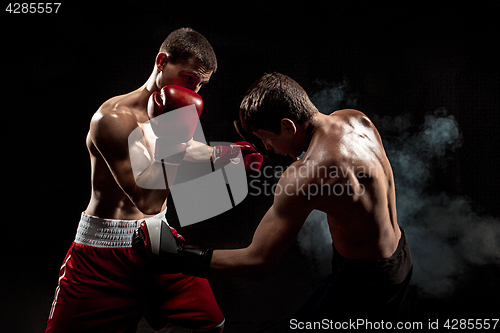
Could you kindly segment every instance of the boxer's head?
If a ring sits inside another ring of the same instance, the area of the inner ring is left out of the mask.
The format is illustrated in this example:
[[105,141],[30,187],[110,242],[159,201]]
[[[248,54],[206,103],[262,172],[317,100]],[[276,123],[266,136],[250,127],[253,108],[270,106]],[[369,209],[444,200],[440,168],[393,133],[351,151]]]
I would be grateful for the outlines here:
[[305,124],[311,120],[318,111],[310,100],[302,87],[292,79],[285,75],[277,73],[271,73],[263,76],[256,81],[250,88],[246,94],[240,106],[240,119],[244,129],[254,134],[261,139],[268,149],[273,149],[280,154],[287,154],[294,157],[299,156],[302,152],[300,147],[302,143],[297,141],[299,138],[295,135],[298,131],[300,126]]
[[173,31],[162,44],[158,53],[155,64],[159,74],[156,81],[158,88],[168,85],[180,85],[197,92],[203,84],[207,83],[213,73],[217,68],[217,60],[214,52],[210,44],[204,36],[189,28],[184,28]]
[[278,73],[271,73],[260,77],[248,90],[240,106],[240,117],[244,130],[251,132],[255,132],[258,130],[266,130],[277,134],[281,133],[282,121],[285,118],[289,119],[298,124],[303,124],[312,119],[317,110],[308,97],[306,92],[296,81],[285,75]]

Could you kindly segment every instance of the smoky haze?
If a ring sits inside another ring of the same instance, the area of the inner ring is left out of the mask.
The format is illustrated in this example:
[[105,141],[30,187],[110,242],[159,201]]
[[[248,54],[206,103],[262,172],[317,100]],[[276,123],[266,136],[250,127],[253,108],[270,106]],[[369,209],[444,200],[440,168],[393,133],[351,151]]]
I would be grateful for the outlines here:
[[500,221],[495,218],[480,215],[474,211],[468,198],[433,189],[432,186],[436,169],[443,167],[446,155],[460,148],[463,138],[460,133],[459,125],[453,115],[448,115],[446,109],[438,109],[431,115],[427,115],[420,130],[412,134],[408,131],[411,126],[410,117],[406,115],[395,117],[373,117],[381,131],[389,130],[398,134],[395,138],[384,140],[385,149],[393,168],[395,177],[399,223],[407,232],[414,261],[414,270],[413,283],[417,285],[424,295],[445,296],[453,292],[461,275],[473,266],[489,264],[500,264]]
[[[456,289],[461,276],[469,269],[486,264],[500,264],[500,220],[492,217],[482,216],[474,211],[473,206],[468,198],[436,189],[434,185],[437,172],[446,168],[447,157],[460,147],[464,139],[461,134],[458,122],[444,107],[423,118],[415,120],[424,124],[416,129],[410,115],[386,116],[372,116],[373,121],[381,133],[385,149],[392,166],[395,178],[398,216],[398,222],[405,230],[410,246],[414,263],[412,283],[423,297],[444,297],[453,293]],[[347,82],[339,84],[323,84],[323,88],[311,95],[311,100],[322,113],[328,114],[341,107],[355,107],[355,102],[346,91],[348,87]],[[327,241],[322,233],[327,232],[324,220],[317,233],[311,232],[312,224],[305,224],[305,229],[299,236],[299,241],[306,252],[322,256],[307,248],[309,244],[316,244]],[[320,234],[316,240],[312,240],[313,234]],[[324,252],[325,257],[330,253]]]

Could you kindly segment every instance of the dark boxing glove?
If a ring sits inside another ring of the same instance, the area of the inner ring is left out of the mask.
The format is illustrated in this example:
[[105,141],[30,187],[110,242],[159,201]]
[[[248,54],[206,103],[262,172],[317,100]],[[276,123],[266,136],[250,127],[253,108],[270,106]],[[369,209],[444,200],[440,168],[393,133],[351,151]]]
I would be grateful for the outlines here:
[[263,156],[249,143],[245,141],[241,141],[232,144],[229,146],[221,146],[223,145],[213,147],[212,160],[214,163],[218,162],[227,163],[230,161],[234,163],[239,163],[239,159],[237,157],[241,150],[245,167],[246,170],[252,172],[258,172],[260,169],[263,162]]
[[178,234],[176,230],[170,227],[165,221],[158,219],[149,219],[142,222],[139,227],[135,230],[132,239],[132,246],[135,251],[151,260],[151,264],[156,266],[153,270],[163,273],[176,273],[180,272],[187,275],[196,276],[205,278],[209,276],[210,270],[210,265],[212,254],[212,250],[188,246],[184,246],[184,238]]
[[159,92],[154,92],[150,97],[148,103],[148,115],[153,132],[158,137],[155,148],[155,161],[172,164],[180,164],[184,156],[187,142],[193,137],[198,121],[203,109],[203,100],[197,93],[184,87],[172,85],[164,86]]

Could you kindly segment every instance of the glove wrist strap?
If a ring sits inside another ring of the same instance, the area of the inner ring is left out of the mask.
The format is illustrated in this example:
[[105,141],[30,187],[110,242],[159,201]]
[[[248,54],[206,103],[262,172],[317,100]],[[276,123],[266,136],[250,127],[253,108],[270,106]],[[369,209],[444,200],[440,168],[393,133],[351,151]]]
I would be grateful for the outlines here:
[[240,148],[236,145],[225,146],[217,145],[219,146],[214,146],[212,152],[212,162],[214,163],[218,161],[219,160],[222,162],[229,162],[229,161],[234,164],[237,164],[241,161],[238,157],[239,151],[240,153]]

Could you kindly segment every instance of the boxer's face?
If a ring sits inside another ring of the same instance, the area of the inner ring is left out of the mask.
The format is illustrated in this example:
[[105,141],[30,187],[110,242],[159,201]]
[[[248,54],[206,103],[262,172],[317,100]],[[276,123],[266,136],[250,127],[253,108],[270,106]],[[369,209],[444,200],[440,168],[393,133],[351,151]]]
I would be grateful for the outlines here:
[[198,92],[203,85],[209,82],[209,80],[212,74],[212,71],[207,71],[203,64],[195,57],[173,63],[166,54],[158,54],[156,64],[160,73],[157,78],[157,85],[159,89],[166,85],[177,85],[182,86],[195,92]]
[[274,150],[277,154],[286,155],[293,157],[297,157],[302,153],[302,149],[296,144],[296,138],[295,136],[296,130],[294,126],[290,127],[288,122],[286,126],[282,124],[281,128],[281,132],[277,134],[271,131],[258,129],[260,130],[252,133],[257,137],[261,139],[264,145],[267,150]]

